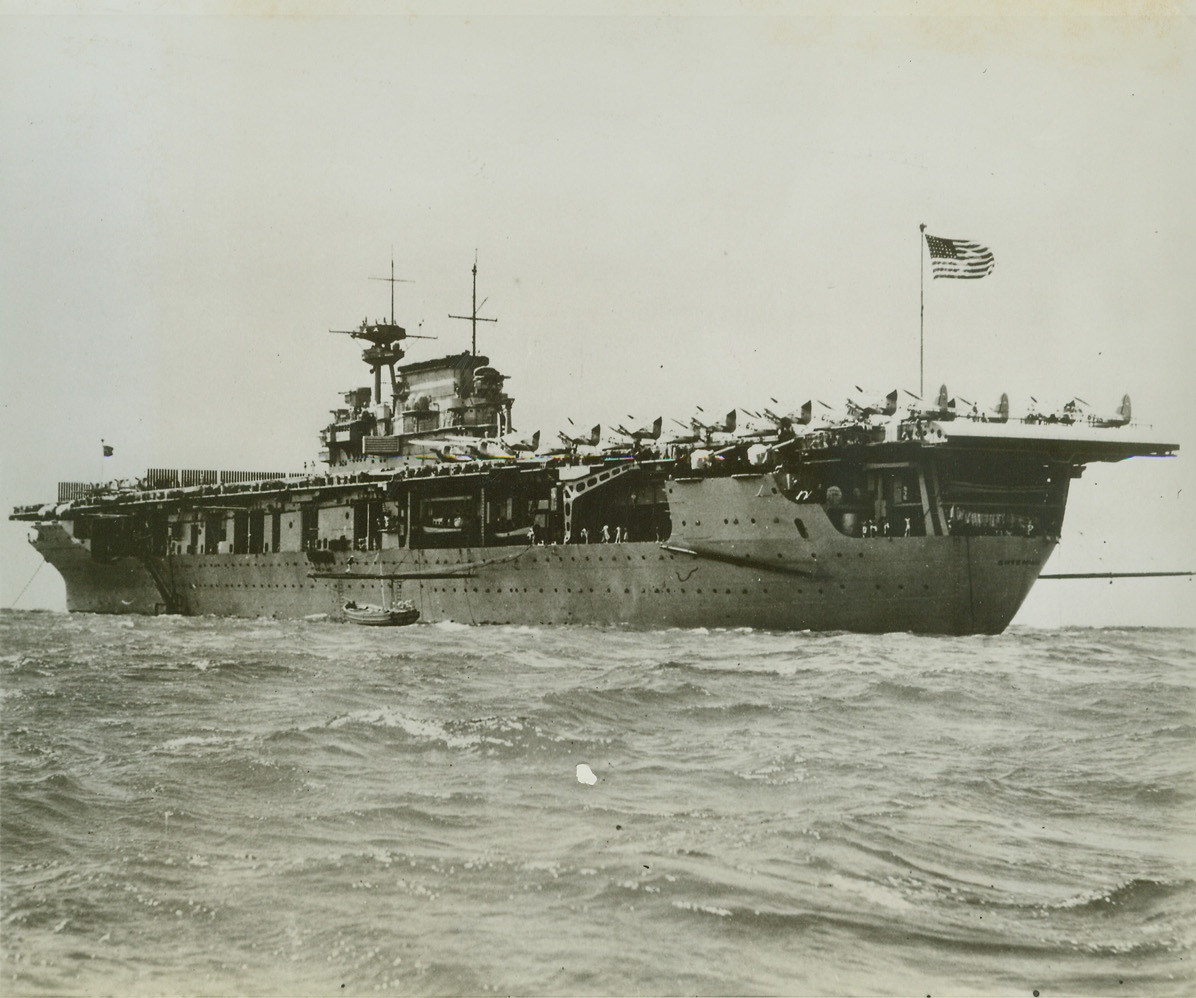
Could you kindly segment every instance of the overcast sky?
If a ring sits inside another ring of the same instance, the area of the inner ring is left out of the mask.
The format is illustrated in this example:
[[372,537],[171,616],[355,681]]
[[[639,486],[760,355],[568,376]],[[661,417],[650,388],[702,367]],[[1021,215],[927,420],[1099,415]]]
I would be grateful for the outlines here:
[[[838,404],[852,388],[917,390],[922,222],[936,235],[974,239],[994,250],[996,271],[980,281],[925,281],[926,384],[990,405],[1006,390],[1018,410],[1033,395],[1047,408],[1077,395],[1110,412],[1128,390],[1138,419],[1185,448],[1183,458],[1093,468],[1074,486],[1063,543],[1048,571],[1168,570],[1196,568],[1193,378],[1196,23],[1180,17],[776,17],[741,13],[778,8],[709,2],[663,16],[465,16],[418,3],[399,16],[5,16],[0,20],[1,416],[2,503],[53,500],[58,480],[91,480],[101,473],[100,438],[116,447],[106,474],[138,476],[149,466],[287,470],[315,457],[317,433],[343,390],[370,381],[355,343],[328,333],[386,313],[391,253],[398,273],[398,321],[439,341],[412,341],[409,360],[468,349],[469,327],[446,316],[468,311],[474,251],[488,323],[478,345],[510,379],[521,431],[671,416],[817,399]],[[1192,582],[1040,583],[1021,623],[1193,623]],[[0,605],[9,606],[38,563],[19,524],[3,525]],[[62,590],[40,578],[18,605],[54,605]],[[677,16],[684,10],[727,11],[730,16]]]

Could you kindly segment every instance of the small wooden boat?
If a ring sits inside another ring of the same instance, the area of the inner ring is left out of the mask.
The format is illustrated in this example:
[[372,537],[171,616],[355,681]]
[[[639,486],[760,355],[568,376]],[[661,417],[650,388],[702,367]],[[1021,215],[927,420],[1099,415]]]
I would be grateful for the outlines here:
[[534,528],[530,526],[527,526],[508,530],[497,529],[490,532],[490,536],[496,540],[506,540],[521,539],[532,540],[534,537]]
[[359,605],[354,600],[344,603],[343,610],[347,619],[352,623],[368,626],[401,626],[415,623],[420,615],[412,601],[403,601],[389,608],[366,604]]

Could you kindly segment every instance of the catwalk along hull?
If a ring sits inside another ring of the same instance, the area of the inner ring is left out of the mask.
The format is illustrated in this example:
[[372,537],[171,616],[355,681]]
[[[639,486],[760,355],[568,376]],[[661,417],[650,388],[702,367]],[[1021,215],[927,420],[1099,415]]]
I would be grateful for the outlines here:
[[717,530],[696,525],[679,528],[666,542],[567,544],[321,553],[316,560],[306,552],[247,554],[175,554],[153,559],[122,558],[98,571],[81,545],[64,539],[61,527],[52,527],[34,545],[64,574],[72,610],[153,614],[168,607],[193,614],[295,618],[323,615],[340,620],[346,600],[412,599],[425,622],[450,621],[472,624],[601,624],[640,627],[744,627],[791,630],[903,631],[952,634],[1001,632],[1015,615],[1055,545],[1049,538],[962,536],[850,537],[835,529],[820,505],[798,504],[763,490],[757,478],[672,485],[674,508],[686,524],[717,523]]

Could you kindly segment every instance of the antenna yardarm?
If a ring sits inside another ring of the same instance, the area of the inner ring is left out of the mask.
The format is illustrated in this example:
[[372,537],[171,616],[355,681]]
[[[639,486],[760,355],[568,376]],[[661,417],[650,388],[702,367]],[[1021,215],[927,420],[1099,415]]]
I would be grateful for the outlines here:
[[[498,319],[480,317],[478,313],[480,306],[477,301],[477,259],[475,251],[475,259],[472,271],[473,280],[472,285],[472,313],[468,316],[454,315],[450,314],[449,318],[467,320],[471,322],[472,332],[472,337],[471,354],[477,356],[477,325],[479,321],[496,323]],[[487,299],[483,299],[481,305],[484,305]]]

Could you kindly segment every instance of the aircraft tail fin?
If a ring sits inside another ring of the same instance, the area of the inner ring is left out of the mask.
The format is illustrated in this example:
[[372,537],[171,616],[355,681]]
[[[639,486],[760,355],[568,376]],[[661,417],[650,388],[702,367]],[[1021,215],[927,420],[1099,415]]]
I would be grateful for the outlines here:
[[998,422],[1007,422],[1009,415],[1009,399],[1007,393],[1002,393],[997,407],[996,414]]

